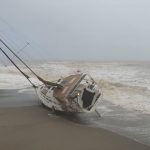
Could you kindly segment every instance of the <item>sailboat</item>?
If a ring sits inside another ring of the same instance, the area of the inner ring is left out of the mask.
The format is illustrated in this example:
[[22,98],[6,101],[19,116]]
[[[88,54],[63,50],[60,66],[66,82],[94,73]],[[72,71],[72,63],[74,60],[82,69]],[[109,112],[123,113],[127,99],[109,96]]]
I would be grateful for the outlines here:
[[18,59],[38,80],[42,82],[42,85],[37,86],[31,81],[29,76],[24,72],[22,70],[10,57],[2,47],[0,47],[0,50],[18,70],[30,83],[36,90],[41,103],[43,105],[53,110],[54,111],[59,111],[76,113],[79,112],[89,112],[96,111],[97,106],[102,96],[102,92],[98,87],[96,83],[92,77],[90,75],[83,73],[77,72],[79,73],[72,74],[66,77],[61,78],[59,79],[55,82],[48,81],[42,78],[33,71],[12,49],[8,46],[4,40],[0,39],[0,42]]

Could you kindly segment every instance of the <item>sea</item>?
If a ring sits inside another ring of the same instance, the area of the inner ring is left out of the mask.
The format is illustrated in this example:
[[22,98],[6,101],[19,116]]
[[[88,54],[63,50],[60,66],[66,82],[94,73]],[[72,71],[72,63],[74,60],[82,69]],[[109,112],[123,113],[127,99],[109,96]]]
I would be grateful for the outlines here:
[[[77,72],[86,73],[90,75],[94,78],[103,94],[103,96],[97,107],[98,112],[100,113],[101,117],[98,117],[95,112],[91,113],[78,114],[73,117],[67,117],[73,122],[84,126],[88,126],[96,128],[100,127],[130,138],[136,141],[150,146],[150,62],[143,62],[145,61],[137,62],[90,62],[82,61],[78,62],[72,61],[48,61],[44,62],[33,62],[29,64],[34,71],[38,74],[44,78],[48,80],[54,81],[61,77],[64,77],[68,75],[73,74]],[[31,87],[27,80],[11,65],[4,66],[0,63],[0,107],[15,107],[37,105],[39,104],[35,92]],[[20,65],[21,69],[31,76],[31,80],[37,85],[41,84],[25,67]]]

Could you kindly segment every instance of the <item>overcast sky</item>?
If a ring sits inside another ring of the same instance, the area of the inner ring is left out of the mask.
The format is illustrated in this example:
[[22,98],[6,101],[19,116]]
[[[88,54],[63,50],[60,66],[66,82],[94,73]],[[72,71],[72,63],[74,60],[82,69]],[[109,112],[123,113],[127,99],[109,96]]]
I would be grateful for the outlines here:
[[[32,44],[36,43],[38,48],[43,49],[45,56],[53,60],[58,59],[97,60],[101,61],[106,60],[150,60],[150,0],[0,0],[0,33],[13,40],[17,40],[13,34],[17,34],[17,32],[22,35],[23,39],[28,41]],[[10,24],[14,28],[8,29],[6,26],[4,20]],[[37,57],[39,53],[34,50],[29,53],[36,53]],[[15,32],[8,33],[15,28]]]

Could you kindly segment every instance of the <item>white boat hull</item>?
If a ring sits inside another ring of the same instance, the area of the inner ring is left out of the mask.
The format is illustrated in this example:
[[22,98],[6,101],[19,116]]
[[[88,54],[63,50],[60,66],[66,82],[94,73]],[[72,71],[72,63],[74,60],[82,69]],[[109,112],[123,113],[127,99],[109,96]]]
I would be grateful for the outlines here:
[[[41,103],[45,106],[53,110],[61,111],[70,112],[90,112],[95,111],[96,107],[97,104],[96,104],[91,108],[93,109],[88,110],[81,107],[80,106],[78,103],[71,102],[73,103],[67,105],[67,107],[66,107],[53,96],[53,91],[48,89],[48,88],[45,87],[45,85],[41,85],[43,86],[39,86],[37,90],[37,93]],[[44,93],[42,92],[43,88],[48,91],[45,92],[47,93]],[[98,101],[97,102],[98,104]]]

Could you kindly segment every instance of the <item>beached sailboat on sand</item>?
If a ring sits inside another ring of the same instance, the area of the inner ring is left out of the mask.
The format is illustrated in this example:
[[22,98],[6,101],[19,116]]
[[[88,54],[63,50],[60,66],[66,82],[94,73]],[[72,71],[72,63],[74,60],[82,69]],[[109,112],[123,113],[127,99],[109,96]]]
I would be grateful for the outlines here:
[[17,59],[35,76],[38,80],[42,82],[42,85],[37,86],[31,81],[29,76],[19,68],[17,64],[12,60],[2,47],[0,47],[1,52],[8,58],[11,62],[20,72],[32,85],[36,90],[39,98],[42,104],[51,109],[54,110],[62,111],[67,112],[87,112],[96,111],[96,107],[102,95],[102,94],[96,83],[92,77],[90,75],[82,73],[78,73],[70,75],[66,77],[62,78],[59,79],[55,82],[48,81],[42,78],[33,71],[9,46],[1,38],[0,41]]

